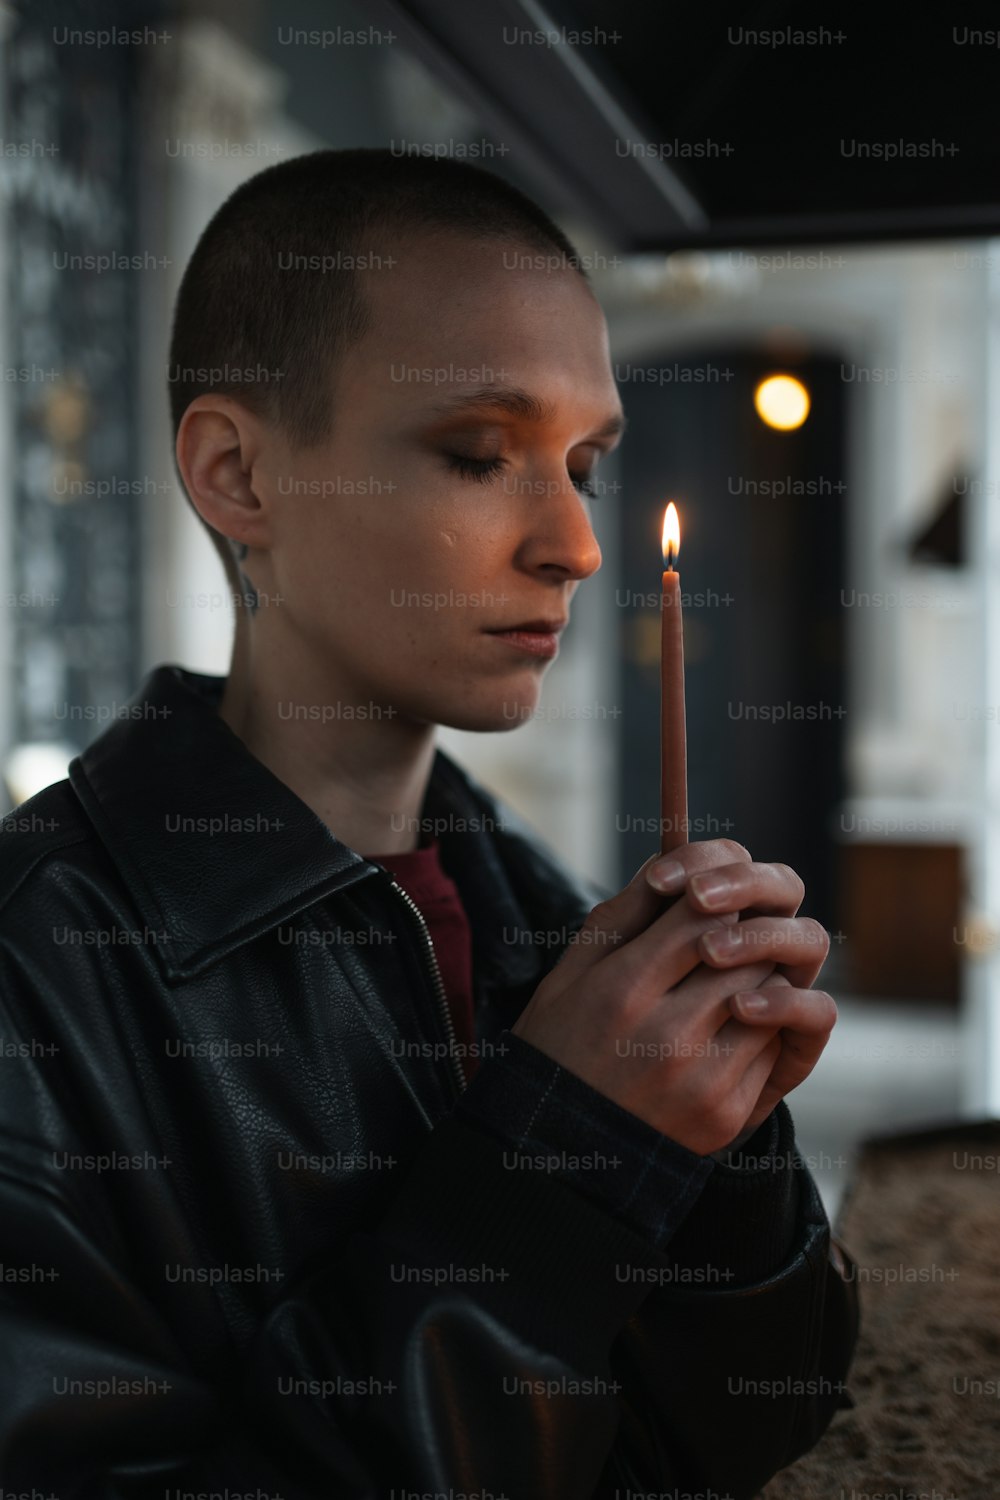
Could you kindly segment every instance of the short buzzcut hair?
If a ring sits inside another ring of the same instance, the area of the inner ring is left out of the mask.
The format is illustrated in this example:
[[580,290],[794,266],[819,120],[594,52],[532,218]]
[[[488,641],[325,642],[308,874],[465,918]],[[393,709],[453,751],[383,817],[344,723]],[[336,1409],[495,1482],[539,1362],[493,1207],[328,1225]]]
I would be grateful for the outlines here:
[[[483,168],[447,157],[396,154],[385,148],[314,151],[267,168],[240,185],[218,209],[202,233],[184,273],[176,300],[169,357],[168,379],[174,440],[189,403],[210,391],[226,393],[273,422],[298,446],[313,447],[328,438],[334,424],[333,387],[338,360],[371,328],[372,314],[361,280],[376,244],[391,254],[407,232],[444,229],[560,254],[587,281],[587,274],[570,240],[538,205],[517,188]],[[236,592],[241,578],[228,540],[204,522]]]

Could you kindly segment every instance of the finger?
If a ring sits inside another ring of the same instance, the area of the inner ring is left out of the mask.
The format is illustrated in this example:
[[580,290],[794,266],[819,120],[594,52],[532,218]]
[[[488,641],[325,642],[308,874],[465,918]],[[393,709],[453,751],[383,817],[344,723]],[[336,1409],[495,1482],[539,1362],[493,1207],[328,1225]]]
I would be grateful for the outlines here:
[[709,965],[720,968],[733,967],[765,957],[775,964],[796,989],[810,989],[823,966],[829,953],[830,937],[823,925],[810,917],[760,917],[742,920],[734,925],[702,933],[697,942],[700,957]]
[[721,1045],[726,1045],[731,1041],[741,1072],[737,1086],[745,1091],[748,1111],[755,1105],[762,1090],[766,1085],[780,1056],[781,1044],[777,1036],[767,1037],[765,1044],[756,1049],[751,1047],[749,1041],[750,1028],[741,1027],[739,1033],[730,1037],[723,1031]]
[[[620,967],[619,981],[649,983],[654,994],[679,982],[702,961],[695,945],[699,935],[713,926],[733,925],[737,919],[734,913],[720,913],[710,917],[691,911],[687,904],[665,903],[663,891],[653,887],[648,878],[653,867],[664,863],[658,854],[646,861],[622,893],[597,907],[584,927],[594,926],[598,940],[595,944],[589,930],[580,932],[592,952],[589,960],[570,953],[560,961],[559,972],[573,978],[619,946],[628,945],[615,963]],[[674,851],[672,861],[685,877],[690,872],[740,860],[750,861],[749,852],[734,841],[725,839],[685,845]],[[616,927],[620,940],[610,946],[602,940],[609,925]],[[682,937],[678,943],[678,923],[682,928]]]
[[745,1026],[741,1019],[732,1012],[727,1015],[726,1024],[715,1037],[716,1051],[723,1057],[737,1060],[731,1064],[741,1078],[748,1066],[766,1051],[772,1060],[777,1056],[780,1046],[771,1046],[777,1039],[777,1033],[770,1037],[765,1027]]
[[740,1134],[759,1103],[762,1091],[767,1087],[781,1052],[781,1044],[778,1037],[765,1032],[761,1033],[762,1045],[755,1047],[751,1041],[751,1029],[736,1025],[735,1030],[724,1029],[715,1040],[719,1050],[729,1057],[726,1082],[727,1101],[732,1109],[723,1145],[734,1139]]
[[651,866],[661,857],[655,854],[648,858],[624,888],[596,905],[587,916],[579,930],[566,946],[556,966],[556,973],[568,982],[573,981],[620,947],[630,942],[664,913],[664,897],[649,884],[646,877]]
[[751,864],[751,855],[745,847],[730,838],[682,845],[665,857],[656,856],[643,867],[646,877],[662,895],[676,896],[683,891],[689,878],[699,872],[730,866],[735,863]]
[[782,1093],[788,1092],[809,1075],[826,1045],[837,1019],[837,1007],[832,997],[825,991],[763,986],[755,991],[735,993],[730,1002],[733,1013],[744,1025],[764,1027],[768,1036],[776,1025],[780,1028],[782,1050],[777,1069],[780,1077],[776,1079]]
[[757,989],[766,983],[774,983],[773,963],[767,962],[753,962],[723,972],[699,962],[694,971],[662,998],[664,1013],[669,1015],[676,1031],[688,1035],[714,1036],[734,1017],[730,1002],[734,994]]
[[[660,856],[652,855],[622,891],[595,906],[565,950],[553,971],[559,981],[573,982],[614,954],[617,983],[646,985],[651,997],[679,982],[702,961],[695,945],[700,934],[712,927],[735,924],[737,917],[729,912],[712,916],[693,912],[686,902],[666,905],[663,894],[651,887],[646,876]],[[712,857],[732,860],[740,846],[724,839],[710,844],[682,846],[683,857],[693,865]]]
[[709,912],[739,912],[752,915],[776,914],[792,917],[797,913],[805,894],[804,884],[796,872],[786,864],[755,862],[737,862],[708,871],[699,871],[689,877],[686,887],[687,898],[694,909]]
[[833,998],[825,991],[796,988],[769,983],[749,991],[735,991],[730,998],[731,1013],[745,1024],[778,1027],[787,1033],[800,1034],[805,1038],[831,1032],[838,1018],[837,1006]]
[[[698,942],[709,932],[727,930],[739,922],[735,914],[706,917],[692,912],[685,901],[656,920],[616,958],[616,981],[630,986],[654,999],[678,986],[694,971],[705,966]],[[746,962],[755,962],[757,955],[749,954]],[[774,961],[766,964],[767,970],[774,970]]]

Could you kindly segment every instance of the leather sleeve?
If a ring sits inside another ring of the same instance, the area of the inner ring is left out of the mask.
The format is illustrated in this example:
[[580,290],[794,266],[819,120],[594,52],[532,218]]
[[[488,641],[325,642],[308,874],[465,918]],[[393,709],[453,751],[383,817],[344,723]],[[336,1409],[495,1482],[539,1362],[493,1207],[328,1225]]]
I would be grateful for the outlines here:
[[165,1488],[279,1494],[286,1500],[383,1496],[394,1490],[476,1490],[573,1500],[592,1491],[617,1433],[619,1386],[609,1364],[614,1338],[648,1293],[646,1286],[618,1269],[664,1265],[663,1256],[564,1184],[537,1181],[504,1170],[498,1145],[470,1127],[447,1117],[423,1141],[388,1213],[377,1227],[350,1237],[345,1252],[276,1303],[247,1356],[213,1381],[189,1368],[162,1319],[130,1278],[128,1253],[94,1190],[78,1201],[54,1180],[53,1153],[39,1142],[5,1137],[0,1144],[0,1243],[4,1273],[0,1314],[0,1472],[5,1490],[36,1490],[68,1500],[107,1500],[120,1495],[162,1497]]
[[665,1266],[663,1254],[568,1185],[506,1170],[498,1142],[448,1114],[421,1138],[377,1221],[345,1237],[340,1248],[296,1286],[286,1281],[240,1352],[199,1354],[190,1327],[183,1347],[170,1329],[162,1294],[143,1279],[152,1246],[168,1260],[182,1221],[169,1207],[168,1164],[149,1164],[156,1194],[143,1192],[143,1164],[94,1160],[117,1145],[112,1113],[95,1112],[86,1128],[75,1104],[83,1054],[93,1060],[95,1088],[103,1077],[102,1051],[120,1045],[112,1029],[96,1035],[90,1011],[85,1049],[68,1050],[76,1001],[68,986],[54,1034],[34,991],[45,979],[29,949],[0,946],[0,1024],[4,1085],[0,1098],[0,1481],[5,1492],[57,1495],[60,1500],[160,1500],[171,1490],[302,1500],[380,1500],[394,1491],[463,1491],[576,1500],[593,1490],[618,1431],[620,1386],[610,1367],[613,1340],[647,1295],[646,1284],[621,1268]]
[[161,1500],[168,1489],[300,1500],[381,1500],[393,1491],[489,1492],[534,1500],[579,1500],[624,1475],[634,1488],[663,1491],[697,1476],[701,1488],[720,1471],[736,1500],[817,1437],[833,1408],[823,1397],[745,1400],[724,1390],[728,1370],[759,1378],[782,1372],[838,1371],[849,1346],[846,1303],[825,1271],[826,1224],[821,1209],[804,1212],[790,1263],[763,1284],[731,1292],[680,1287],[670,1281],[671,1258],[565,1181],[506,1169],[501,1144],[469,1122],[447,1115],[420,1141],[384,1213],[298,1286],[282,1289],[247,1349],[220,1367],[193,1366],[141,1282],[133,1237],[166,1241],[170,1224],[127,1219],[115,1210],[114,1171],[64,1171],[61,1154],[101,1151],[102,1142],[80,1137],[47,1036],[29,1032],[31,960],[14,966],[0,953],[0,1026],[5,1084],[0,1109],[0,1477],[5,1491],[56,1494],[63,1500]]
[[839,1408],[853,1405],[845,1383],[859,1332],[859,1312],[854,1261],[839,1241],[833,1251],[829,1224],[812,1176],[805,1167],[796,1166],[798,1210],[791,1253],[779,1270],[746,1283],[698,1282],[687,1253],[673,1263],[616,1342],[612,1363],[625,1391],[622,1427],[595,1500],[610,1500],[625,1487],[649,1489],[652,1476],[677,1490],[728,1495],[734,1500],[751,1500],[774,1474],[814,1447]]
[[785,1264],[793,1239],[797,1190],[793,1124],[784,1100],[729,1160],[697,1155],[614,1102],[515,1033],[504,1030],[488,1067],[482,1066],[455,1106],[457,1115],[486,1129],[506,1146],[504,1158],[512,1170],[541,1171],[571,1184],[656,1246],[676,1253],[678,1231],[684,1226],[681,1244],[710,1267],[718,1264],[725,1281],[752,1280]]
[[[605,1476],[612,1492],[748,1495],[817,1442],[838,1407],[848,1404],[845,1380],[858,1331],[857,1288],[829,1263],[829,1226],[813,1180],[796,1147],[793,1120],[784,1100],[727,1164],[698,1157],[618,1107],[515,1035],[503,1034],[509,1050],[470,1084],[456,1111],[506,1141],[505,1159],[550,1162],[552,1172],[622,1219],[665,1253],[667,1264],[648,1273],[650,1294],[616,1342],[611,1361],[622,1386],[623,1424]],[[678,1358],[678,1331],[690,1342]]]
[[[739,1499],[816,1441],[832,1413],[852,1342],[848,1298],[825,1258],[826,1224],[814,1202],[803,1218],[799,1245],[789,1265],[762,1284],[732,1292],[653,1283],[671,1272],[668,1259],[565,1185],[505,1171],[498,1144],[453,1118],[440,1123],[420,1148],[392,1208],[375,1230],[354,1236],[343,1256],[277,1303],[236,1377],[210,1383],[187,1368],[162,1321],[128,1279],[127,1256],[115,1253],[94,1212],[62,1202],[37,1146],[4,1140],[0,1211],[3,1226],[2,1399],[0,1403],[0,1472],[6,1489],[36,1488],[65,1497],[161,1496],[168,1478],[172,1487],[281,1494],[285,1500],[381,1496],[393,1489],[476,1491],[577,1500],[613,1475],[641,1489],[713,1486]],[[763,1394],[731,1394],[730,1378],[756,1382]],[[46,1278],[9,1282],[12,1267]],[[773,1394],[790,1377],[800,1383],[788,1397]]]

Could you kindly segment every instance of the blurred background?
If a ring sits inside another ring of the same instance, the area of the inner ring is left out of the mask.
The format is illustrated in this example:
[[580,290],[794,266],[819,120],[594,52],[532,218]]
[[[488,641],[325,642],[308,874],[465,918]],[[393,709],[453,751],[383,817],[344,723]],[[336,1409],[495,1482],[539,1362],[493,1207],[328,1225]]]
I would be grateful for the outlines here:
[[130,0],[0,4],[0,258],[0,762],[7,809],[56,778],[160,661],[225,674],[233,623],[222,567],[176,486],[168,427],[167,354],[172,301],[188,255],[213,211],[246,176],[312,148],[378,146],[471,159],[521,186],[555,217],[580,250],[609,322],[615,375],[631,428],[622,449],[602,466],[592,513],[605,564],[581,592],[535,719],[506,735],[440,734],[440,744],[523,813],[569,865],[617,890],[658,845],[660,521],[668,498],[681,509],[692,836],[731,836],[804,875],[806,905],[834,938],[825,979],[842,1018],[818,1071],[792,1099],[800,1144],[834,1210],[854,1143],[870,1131],[1000,1113],[1000,234],[1000,167],[992,111],[1000,53],[989,15],[906,27],[890,21],[801,26],[791,5],[755,5],[742,23],[595,0],[341,4],[341,0],[230,0],[193,4]]

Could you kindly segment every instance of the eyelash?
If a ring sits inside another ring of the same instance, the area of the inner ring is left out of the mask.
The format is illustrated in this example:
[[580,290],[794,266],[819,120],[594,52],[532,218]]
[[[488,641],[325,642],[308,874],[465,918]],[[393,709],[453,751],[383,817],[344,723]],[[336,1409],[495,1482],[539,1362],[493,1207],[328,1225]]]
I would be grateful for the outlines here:
[[[450,454],[446,456],[449,467],[465,478],[484,484],[497,476],[507,465],[507,461],[502,458],[486,460],[478,460],[458,455]],[[571,481],[578,492],[592,497],[594,493],[592,486],[593,476],[570,476]]]

